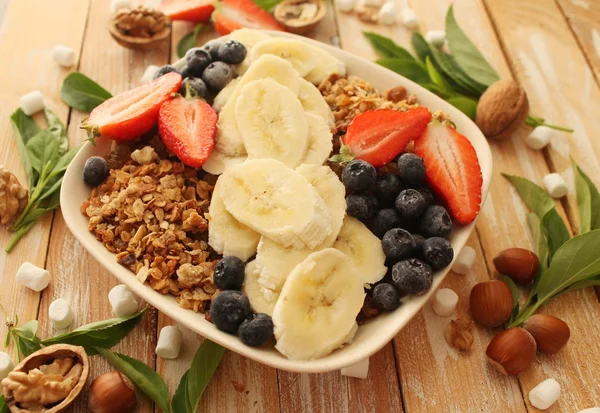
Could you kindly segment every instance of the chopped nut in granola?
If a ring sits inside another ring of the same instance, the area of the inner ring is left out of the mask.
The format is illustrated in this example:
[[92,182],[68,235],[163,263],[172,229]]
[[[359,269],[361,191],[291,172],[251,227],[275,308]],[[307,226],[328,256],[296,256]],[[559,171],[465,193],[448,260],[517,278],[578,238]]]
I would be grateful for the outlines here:
[[158,160],[158,156],[152,146],[146,146],[141,149],[134,150],[131,154],[131,159],[138,163],[138,164],[143,165],[149,164],[157,160]]

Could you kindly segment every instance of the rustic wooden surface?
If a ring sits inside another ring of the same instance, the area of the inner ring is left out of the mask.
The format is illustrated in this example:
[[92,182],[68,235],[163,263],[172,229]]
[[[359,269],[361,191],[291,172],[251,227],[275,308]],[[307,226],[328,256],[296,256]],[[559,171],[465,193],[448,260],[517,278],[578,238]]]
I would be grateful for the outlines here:
[[[371,358],[369,375],[366,381],[344,377],[337,372],[318,375],[298,374],[274,370],[228,351],[203,397],[200,411],[209,412],[533,412],[527,396],[529,390],[546,377],[555,377],[562,385],[562,398],[548,412],[573,412],[600,404],[600,322],[600,306],[596,292],[590,289],[561,297],[543,310],[568,321],[573,336],[565,349],[553,357],[540,357],[535,366],[517,378],[505,378],[490,368],[483,353],[494,332],[476,328],[473,350],[461,355],[446,344],[443,333],[450,319],[436,316],[428,304],[394,340]],[[496,276],[490,262],[497,252],[511,246],[531,247],[531,241],[524,218],[525,210],[518,197],[499,173],[519,174],[537,182],[549,171],[557,171],[571,181],[570,157],[575,157],[596,183],[600,185],[600,83],[600,1],[591,0],[397,0],[399,7],[410,5],[418,14],[422,31],[442,28],[447,6],[454,2],[458,21],[503,78],[515,78],[526,88],[533,113],[575,128],[574,134],[560,134],[549,149],[539,152],[529,150],[522,141],[529,128],[523,127],[509,140],[491,143],[495,165],[493,187],[469,243],[477,252],[477,264],[468,276],[451,274],[444,283],[460,295],[458,314],[468,314],[467,299],[472,284]],[[138,84],[141,75],[148,64],[161,65],[176,58],[175,47],[179,39],[194,26],[176,22],[171,40],[149,53],[133,52],[116,45],[105,28],[110,14],[107,0],[0,0],[0,56],[4,56],[0,78],[0,162],[23,179],[9,120],[22,94],[37,88],[46,96],[46,103],[68,124],[71,143],[85,139],[78,126],[85,114],[70,110],[59,99],[59,87],[69,70],[57,67],[50,57],[55,44],[66,44],[79,52],[78,69],[116,94]],[[40,319],[40,336],[53,335],[47,312],[48,303],[59,297],[69,300],[74,308],[76,325],[112,317],[106,294],[117,282],[91,258],[69,232],[59,212],[42,220],[9,256],[0,251],[1,303],[11,318],[18,314],[20,320]],[[118,346],[118,350],[141,359],[159,371],[173,392],[202,339],[186,330],[182,355],[175,361],[158,360],[153,352],[158,328],[173,321],[151,310],[140,327]],[[376,57],[360,32],[364,30],[377,31],[408,47],[410,32],[400,25],[389,27],[362,24],[355,16],[337,12],[331,3],[329,15],[310,36],[368,58]],[[39,295],[14,284],[14,274],[21,263],[26,260],[49,269],[53,277],[49,288]],[[559,205],[560,212],[577,231],[573,190]],[[109,365],[94,357],[92,377],[109,370]],[[69,412],[86,412],[87,398],[84,394]],[[144,400],[137,411],[145,413],[159,410]],[[215,36],[208,28],[200,36],[199,43]],[[6,245],[10,234],[1,230],[0,245]],[[0,325],[0,337],[6,333],[5,325]]]

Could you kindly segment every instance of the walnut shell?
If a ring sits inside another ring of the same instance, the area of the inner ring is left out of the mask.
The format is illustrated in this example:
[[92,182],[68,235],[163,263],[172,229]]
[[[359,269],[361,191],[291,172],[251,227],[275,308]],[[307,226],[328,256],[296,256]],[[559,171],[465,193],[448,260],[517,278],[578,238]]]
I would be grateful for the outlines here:
[[133,49],[149,49],[155,47],[156,44],[167,38],[171,32],[171,25],[169,20],[162,12],[141,6],[132,10],[127,9],[117,12],[110,21],[108,28],[111,35],[119,44],[125,47]]
[[[65,344],[56,344],[42,349],[32,354],[20,362],[13,370],[13,372],[28,372],[45,364],[56,358],[73,358],[82,365],[82,371],[79,380],[68,396],[58,404],[48,409],[42,410],[46,413],[59,413],[64,412],[69,405],[75,400],[82,390],[86,382],[89,375],[89,362],[84,347]],[[30,410],[19,407],[17,402],[14,398],[6,397],[7,405],[12,413],[25,413],[30,412]]]
[[[316,27],[316,26],[324,17],[327,11],[325,3],[321,0],[284,0],[278,4],[273,11],[274,17],[278,21],[284,26],[286,30],[293,33],[302,35],[306,34]],[[301,17],[303,4],[309,4],[309,3],[317,6],[317,10],[314,16],[309,19],[302,19]]]
[[485,136],[489,139],[502,139],[507,138],[513,134],[523,123],[527,116],[529,111],[529,104],[525,90],[516,82],[512,80],[499,80],[492,84],[483,94],[480,98],[477,108],[476,119],[476,123]]

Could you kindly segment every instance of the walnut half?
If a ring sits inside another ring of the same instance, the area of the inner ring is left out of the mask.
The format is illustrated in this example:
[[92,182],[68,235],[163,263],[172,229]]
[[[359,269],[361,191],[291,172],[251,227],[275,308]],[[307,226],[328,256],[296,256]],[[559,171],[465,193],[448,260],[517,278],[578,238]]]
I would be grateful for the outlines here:
[[87,379],[89,372],[89,365],[86,353],[83,347],[61,344],[44,348],[32,354],[21,362],[1,383],[5,399],[11,412],[31,413],[35,412],[54,413],[62,412],[80,393]]

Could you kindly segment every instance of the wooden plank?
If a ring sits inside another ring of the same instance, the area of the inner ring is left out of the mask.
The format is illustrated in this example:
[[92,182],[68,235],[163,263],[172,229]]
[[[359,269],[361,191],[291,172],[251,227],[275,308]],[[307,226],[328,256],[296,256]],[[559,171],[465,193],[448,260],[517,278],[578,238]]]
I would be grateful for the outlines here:
[[567,18],[568,23],[585,55],[588,62],[595,75],[597,82],[600,82],[600,2],[592,0],[557,0],[557,4]]
[[[40,90],[45,95],[45,103],[63,119],[67,118],[68,108],[59,101],[58,88],[68,71],[55,64],[52,59],[52,48],[58,44],[64,44],[79,51],[82,41],[89,2],[78,0],[59,0],[41,3],[34,0],[23,0],[3,3],[6,8],[0,32],[0,53],[11,58],[5,59],[0,84],[0,144],[1,162],[10,171],[14,172],[22,184],[26,185],[22,168],[9,117],[18,108],[20,96],[34,89]],[[4,228],[0,228],[0,262],[2,289],[0,293],[0,301],[11,319],[17,314],[21,322],[36,318],[40,298],[40,294],[15,284],[14,277],[17,270],[24,261],[29,261],[41,267],[45,266],[50,226],[53,214],[47,214],[21,241],[11,254],[7,254],[3,251],[12,235]],[[31,25],[26,22],[52,21],[52,30],[48,30],[45,25]],[[0,326],[0,336],[5,337],[6,327],[3,322]],[[56,274],[52,272],[51,282],[56,282]],[[41,121],[44,116],[38,115],[35,120]]]

